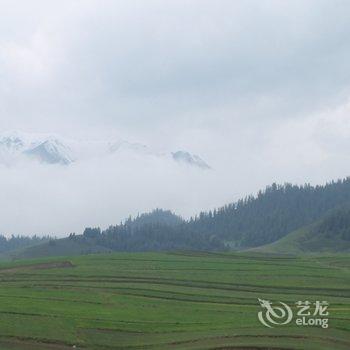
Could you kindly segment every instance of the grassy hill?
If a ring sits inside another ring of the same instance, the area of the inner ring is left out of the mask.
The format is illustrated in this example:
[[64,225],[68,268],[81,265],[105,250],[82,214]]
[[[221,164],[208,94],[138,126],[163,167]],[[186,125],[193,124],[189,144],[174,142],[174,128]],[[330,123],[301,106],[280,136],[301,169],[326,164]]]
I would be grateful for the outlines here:
[[248,250],[254,252],[270,253],[285,254],[297,254],[320,253],[327,253],[350,252],[350,242],[340,239],[332,239],[317,235],[312,232],[311,226],[293,232],[273,243]]
[[67,238],[62,238],[64,239],[51,240],[47,242],[40,244],[35,245],[25,248],[13,251],[7,253],[2,255],[2,259],[9,259],[13,260],[20,259],[27,259],[47,257],[64,256],[71,256],[88,254],[97,253],[107,253],[112,251],[106,247],[102,247],[89,240],[80,240],[78,241]]
[[236,202],[206,213],[202,213],[194,220],[188,224],[188,229],[194,231],[199,235],[215,236],[219,239],[230,243],[231,246],[242,249],[257,247],[274,242],[292,232],[320,220],[330,211],[350,203],[350,178],[337,181],[333,181],[325,185],[315,186],[308,185],[298,186],[287,184],[281,185],[273,184],[262,191],[258,192],[256,196],[248,196]]
[[[289,184],[281,185],[274,184],[261,191],[255,196],[250,196],[213,211],[202,213],[188,220],[184,220],[170,211],[160,209],[128,219],[121,223],[103,230],[97,227],[85,229],[82,235],[72,233],[69,237],[57,240],[46,238],[39,244],[33,245],[39,238],[14,237],[10,239],[0,235],[0,258],[18,259],[43,257],[47,256],[78,255],[91,253],[120,252],[170,251],[183,250],[212,251],[242,250],[251,249],[254,251],[295,254],[313,252],[336,252],[349,251],[350,233],[350,177],[321,186],[294,186]],[[343,208],[335,212],[335,208]]]
[[[350,238],[329,226],[330,220],[341,221],[337,212],[327,217],[322,220],[292,232],[275,242],[265,245],[247,250],[249,252],[254,252],[280,254],[287,254],[334,253],[345,253],[350,252]],[[12,260],[21,259],[63,256],[71,256],[98,253],[111,253],[113,250],[97,244],[94,239],[82,239],[79,235],[77,239],[62,238],[64,239],[55,240],[32,246],[0,255],[0,260],[8,259]],[[340,231],[350,230],[350,223],[345,221]],[[350,219],[350,212],[345,211],[344,215]]]
[[290,233],[286,236],[272,243],[256,248],[248,250],[250,251],[268,253],[291,254],[316,253],[339,253],[350,252],[350,209],[347,207],[343,207],[328,214],[321,220],[313,224]]
[[[282,238],[272,243],[251,249],[247,251],[280,254],[330,253],[350,252],[350,208],[345,206],[331,211],[320,220],[312,224],[291,232]],[[113,250],[103,245],[105,240],[98,230],[96,237],[76,236],[66,238],[58,240],[53,240],[9,253],[7,257],[14,259],[37,258],[49,256],[60,256],[79,255],[93,253],[103,253],[112,252]],[[157,226],[159,241],[163,235],[163,242],[167,237],[163,231],[164,226]],[[171,238],[176,238],[176,230]],[[153,225],[150,232],[154,232]],[[133,249],[132,243],[129,248]],[[119,235],[123,237],[122,232]],[[137,238],[134,243],[137,244]],[[133,237],[137,236],[134,233]]]
[[[119,253],[21,261],[0,264],[0,349],[5,350],[93,349],[98,350],[127,349],[169,350],[259,349],[342,350],[350,348],[349,300],[350,266],[348,256],[276,257],[261,255],[222,253]],[[297,326],[295,322],[269,329],[260,323],[257,316],[262,309],[257,298],[289,304],[295,312],[295,303],[300,300],[325,300],[329,302],[329,329],[313,326]]]

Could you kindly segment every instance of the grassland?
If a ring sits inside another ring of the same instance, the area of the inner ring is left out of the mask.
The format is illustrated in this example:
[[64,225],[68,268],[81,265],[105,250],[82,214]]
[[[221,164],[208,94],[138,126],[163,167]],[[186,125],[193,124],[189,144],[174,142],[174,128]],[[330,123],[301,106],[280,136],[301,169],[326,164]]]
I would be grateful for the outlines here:
[[[159,349],[223,349],[350,349],[350,256],[289,257],[245,254],[175,253],[121,253],[22,261],[0,264],[0,350],[81,349]],[[261,309],[258,303],[258,298],[284,302],[292,305],[299,300],[326,300],[330,303],[329,312],[330,324],[328,329],[290,324],[269,329],[258,323],[257,314]]]
[[328,237],[325,235],[313,232],[313,228],[317,224],[313,224],[299,229],[288,234],[275,242],[255,248],[250,249],[247,251],[271,254],[292,254],[296,255],[307,254],[336,254],[341,253],[346,254],[350,254],[350,241],[342,239],[338,237]]

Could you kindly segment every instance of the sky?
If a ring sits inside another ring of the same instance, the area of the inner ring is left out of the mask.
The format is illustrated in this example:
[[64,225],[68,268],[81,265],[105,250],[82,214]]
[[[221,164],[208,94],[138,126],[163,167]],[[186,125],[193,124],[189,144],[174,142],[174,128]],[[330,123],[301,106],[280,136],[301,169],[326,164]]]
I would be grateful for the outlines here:
[[119,138],[142,143],[160,151],[185,150],[201,156],[213,169],[207,172],[189,169],[154,160],[130,159],[114,162],[98,160],[77,164],[69,168],[26,164],[12,168],[0,166],[0,234],[51,234],[62,236],[74,231],[80,233],[85,226],[100,226],[104,228],[132,215],[159,207],[170,208],[184,217],[234,201],[274,182],[283,182],[320,184],[330,180],[348,176],[350,172],[350,42],[349,1],[327,0],[278,1],[186,0],[84,0],[38,1],[0,0],[0,132],[15,130],[31,133],[54,133],[66,138],[86,140],[113,140]]

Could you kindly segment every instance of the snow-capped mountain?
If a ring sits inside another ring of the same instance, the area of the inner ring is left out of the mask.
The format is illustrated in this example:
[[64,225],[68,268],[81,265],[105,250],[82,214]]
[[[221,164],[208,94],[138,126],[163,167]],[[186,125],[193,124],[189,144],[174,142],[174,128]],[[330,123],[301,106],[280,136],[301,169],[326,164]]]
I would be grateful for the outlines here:
[[71,151],[69,147],[65,145],[57,139],[50,139],[36,145],[35,146],[24,151],[25,154],[35,158],[43,163],[67,165],[73,162],[74,158]]
[[199,156],[190,154],[189,152],[183,151],[179,151],[175,152],[172,152],[172,156],[175,161],[179,163],[186,164],[192,166],[198,167],[202,169],[210,169],[210,166],[202,159]]
[[185,165],[202,169],[210,169],[210,166],[201,158],[186,151],[167,152],[159,153],[153,151],[146,145],[138,143],[132,143],[124,140],[120,140],[112,142],[108,141],[98,141],[66,140],[56,135],[38,134],[33,134],[17,132],[0,133],[0,163],[7,164],[12,164],[22,159],[37,161],[44,164],[58,164],[66,166],[74,162],[85,161],[92,158],[111,157],[120,154],[128,155],[133,154],[143,157],[152,156],[162,158],[166,158]]
[[62,164],[66,165],[72,163],[74,159],[73,153],[68,145],[65,145],[64,141],[59,140],[56,136],[39,134],[30,134],[18,132],[8,132],[0,134],[0,162],[9,164],[14,162],[19,159],[28,158],[44,163],[55,164]]
[[9,134],[11,133],[4,133],[4,134],[0,136],[0,141],[1,149],[2,151],[6,151],[11,153],[15,153],[19,151],[25,147],[25,142],[23,137],[22,137],[17,133]]

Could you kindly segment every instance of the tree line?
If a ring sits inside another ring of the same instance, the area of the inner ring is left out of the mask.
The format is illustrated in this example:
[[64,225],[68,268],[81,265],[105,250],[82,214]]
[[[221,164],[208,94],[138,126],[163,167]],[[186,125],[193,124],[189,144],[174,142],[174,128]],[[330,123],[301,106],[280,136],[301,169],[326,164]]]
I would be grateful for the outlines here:
[[[87,228],[80,239],[88,239],[93,240],[99,245],[118,251],[174,250],[179,249],[210,250],[220,250],[236,248],[249,248],[273,242],[295,230],[318,220],[335,208],[346,206],[350,201],[350,177],[342,180],[334,181],[322,186],[298,185],[287,184],[281,185],[273,184],[260,191],[254,196],[250,196],[219,208],[212,211],[204,212],[188,220],[184,220],[170,212],[158,209],[148,214],[139,215],[135,219],[129,218],[124,222],[102,231],[98,228]],[[350,218],[349,221],[342,221],[344,226],[350,227]],[[337,225],[333,222],[333,228]]]
[[[273,184],[260,191],[254,196],[250,196],[211,211],[203,212],[185,221],[180,217],[167,210],[157,209],[149,213],[138,215],[134,218],[129,217],[126,221],[103,230],[96,228],[86,228],[82,235],[70,234],[68,239],[84,242],[116,251],[150,251],[173,250],[214,250],[239,249],[259,246],[273,242],[293,231],[326,217],[329,212],[336,209],[341,210],[329,218],[317,230],[322,230],[333,237],[342,237],[349,240],[350,230],[350,177],[320,186],[286,184],[282,185]],[[49,237],[37,237],[13,236],[9,238],[0,235],[0,253],[42,243],[50,239]]]

